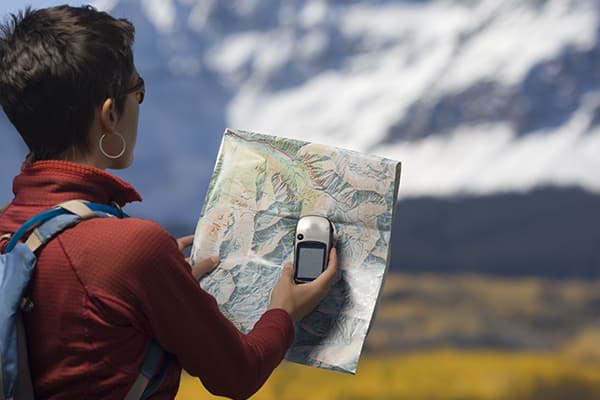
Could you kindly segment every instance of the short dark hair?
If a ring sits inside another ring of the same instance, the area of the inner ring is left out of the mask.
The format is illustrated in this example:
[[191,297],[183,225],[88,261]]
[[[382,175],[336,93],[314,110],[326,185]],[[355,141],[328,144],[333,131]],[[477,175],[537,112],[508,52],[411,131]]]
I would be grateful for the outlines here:
[[134,39],[134,27],[128,20],[115,18],[90,6],[74,7],[64,5],[36,10],[29,8],[16,14],[11,14],[8,21],[0,26],[0,103],[9,119],[22,137],[36,160],[64,158],[71,149],[86,154],[89,148],[88,132],[93,121],[95,109],[107,98],[114,98],[117,113],[122,115],[124,104],[123,94],[126,90],[134,70],[132,47]]

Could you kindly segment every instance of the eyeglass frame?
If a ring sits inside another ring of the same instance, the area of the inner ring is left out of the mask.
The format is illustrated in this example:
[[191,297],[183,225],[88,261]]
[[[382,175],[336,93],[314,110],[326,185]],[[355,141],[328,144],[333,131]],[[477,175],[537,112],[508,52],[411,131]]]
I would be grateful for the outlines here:
[[138,104],[142,104],[144,100],[145,96],[145,83],[144,79],[140,76],[138,74],[138,82],[132,87],[128,89],[120,96],[118,97],[123,97],[128,95],[132,93],[135,93]]

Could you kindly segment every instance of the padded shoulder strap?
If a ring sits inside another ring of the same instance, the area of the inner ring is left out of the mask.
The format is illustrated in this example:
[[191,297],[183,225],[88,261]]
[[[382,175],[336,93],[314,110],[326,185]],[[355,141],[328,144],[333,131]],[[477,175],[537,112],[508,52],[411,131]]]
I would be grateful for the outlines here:
[[41,246],[57,234],[69,227],[83,220],[95,217],[105,217],[112,216],[123,217],[124,215],[119,209],[101,204],[90,203],[80,200],[73,200],[60,204],[53,208],[36,215],[23,224],[14,234],[6,247],[5,252],[12,250],[23,236],[34,227],[38,226],[29,237],[26,242],[27,246],[34,252]]
[[42,246],[59,233],[68,228],[75,225],[81,221],[80,216],[69,214],[62,214],[54,217],[38,226],[30,235],[27,239],[25,243],[33,253]]
[[68,211],[73,214],[78,216],[82,220],[88,219],[96,216],[93,210],[84,202],[80,200],[73,200],[64,202],[56,206]]
[[[26,222],[12,237],[5,251],[10,251],[27,232],[34,228],[33,232],[28,237],[25,244],[34,252],[59,233],[83,220],[95,217],[117,217],[121,218],[127,216],[119,208],[93,203],[89,203],[79,200],[74,200],[59,204],[53,208],[37,215]],[[128,393],[125,399],[130,400],[146,399],[156,391],[165,379],[173,357],[165,351],[153,340],[149,346],[138,377]],[[0,384],[2,377],[0,374]]]

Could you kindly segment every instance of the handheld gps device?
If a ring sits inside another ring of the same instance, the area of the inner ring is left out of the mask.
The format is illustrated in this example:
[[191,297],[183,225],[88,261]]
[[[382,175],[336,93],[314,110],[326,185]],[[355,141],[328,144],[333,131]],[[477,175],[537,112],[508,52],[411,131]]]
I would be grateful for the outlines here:
[[308,215],[300,218],[297,224],[295,235],[294,258],[294,279],[296,283],[303,283],[313,281],[326,269],[331,248],[335,246],[336,236],[335,226],[326,218],[320,216]]

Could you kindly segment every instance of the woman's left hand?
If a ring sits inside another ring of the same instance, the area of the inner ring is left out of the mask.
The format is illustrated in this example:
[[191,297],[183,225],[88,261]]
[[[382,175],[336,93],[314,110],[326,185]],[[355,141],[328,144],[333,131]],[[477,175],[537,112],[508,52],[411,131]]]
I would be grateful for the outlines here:
[[216,268],[220,261],[219,257],[215,256],[211,256],[211,257],[201,260],[192,266],[192,273],[197,280],[200,280],[203,276],[207,274]]
[[[201,260],[192,266],[192,273],[196,279],[200,280],[203,276],[212,271],[218,265],[220,261],[217,256],[211,256],[211,257]],[[178,249],[183,252],[186,249],[193,244],[194,235],[188,235],[177,239]],[[189,263],[191,259],[186,259]]]

